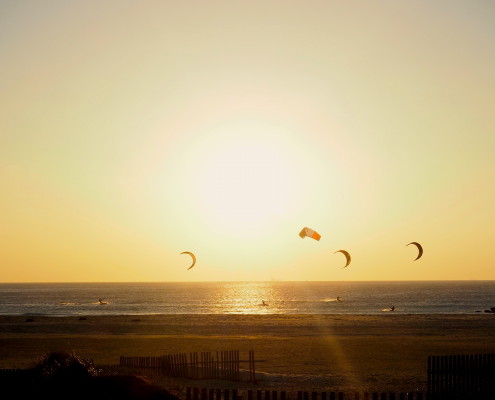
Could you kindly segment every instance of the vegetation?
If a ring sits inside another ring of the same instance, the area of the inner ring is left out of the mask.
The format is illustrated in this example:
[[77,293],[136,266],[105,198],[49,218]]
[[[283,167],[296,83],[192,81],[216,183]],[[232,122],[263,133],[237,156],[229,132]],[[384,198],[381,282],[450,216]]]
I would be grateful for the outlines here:
[[179,400],[166,390],[150,383],[140,377],[129,375],[106,375],[100,370],[96,368],[92,360],[83,358],[72,352],[57,351],[43,355],[33,368],[14,375],[0,378],[1,388],[0,396],[2,399],[31,400],[37,398],[45,398],[53,400],[69,399],[75,400]]

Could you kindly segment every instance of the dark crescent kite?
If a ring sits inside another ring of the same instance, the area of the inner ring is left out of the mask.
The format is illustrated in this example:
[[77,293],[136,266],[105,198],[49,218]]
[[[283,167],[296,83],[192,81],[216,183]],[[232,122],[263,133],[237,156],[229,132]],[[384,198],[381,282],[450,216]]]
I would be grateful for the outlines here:
[[349,253],[345,250],[339,250],[335,252],[334,253],[334,254],[338,252],[340,252],[344,254],[346,258],[347,261],[345,266],[342,268],[346,268],[349,265],[351,261],[351,257]]
[[187,252],[188,251],[180,253],[182,254],[186,254],[190,255],[193,261],[192,265],[188,268],[188,270],[192,268],[195,264],[196,263],[196,259],[195,255],[191,252]]
[[422,255],[423,253],[423,249],[421,245],[419,243],[415,242],[412,242],[406,245],[407,246],[411,244],[413,244],[418,247],[419,252],[417,257],[414,261],[419,259]]

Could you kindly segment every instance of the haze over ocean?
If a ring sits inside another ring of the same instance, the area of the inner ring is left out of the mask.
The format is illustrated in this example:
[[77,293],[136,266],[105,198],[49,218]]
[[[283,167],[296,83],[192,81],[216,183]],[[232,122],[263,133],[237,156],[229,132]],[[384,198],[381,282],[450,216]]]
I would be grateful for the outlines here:
[[[377,281],[373,282],[241,282],[169,283],[16,283],[0,284],[0,315],[36,315],[59,316],[86,315],[184,314],[329,314],[366,315],[385,314],[385,309],[395,306],[394,313],[409,314],[469,314],[495,307],[495,281]],[[104,299],[108,304],[101,305],[98,299]],[[264,300],[269,306],[262,306]],[[337,301],[338,296],[342,301]]]

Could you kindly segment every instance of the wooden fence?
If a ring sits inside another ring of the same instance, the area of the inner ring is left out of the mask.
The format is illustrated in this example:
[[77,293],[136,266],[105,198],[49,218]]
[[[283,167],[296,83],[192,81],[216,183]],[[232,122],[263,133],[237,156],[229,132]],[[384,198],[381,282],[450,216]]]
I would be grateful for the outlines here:
[[406,393],[380,392],[375,392],[371,393],[367,392],[320,392],[296,391],[298,392],[284,391],[254,390],[218,389],[194,388],[187,387],[185,400],[427,400],[430,398],[427,393],[416,392]]
[[433,356],[428,357],[428,391],[432,400],[455,399],[465,400],[476,399],[495,399],[495,354],[479,354],[473,355]]
[[248,365],[246,380],[252,383],[256,382],[254,350],[249,351],[248,360],[241,360],[239,350],[229,350],[227,351],[219,351],[213,354],[211,352],[189,353],[189,359],[186,353],[159,356],[157,357],[120,357],[120,366],[130,367],[144,369],[156,369],[165,374],[175,377],[179,377],[191,379],[220,379],[234,381],[241,381],[241,376],[240,363],[247,363]]

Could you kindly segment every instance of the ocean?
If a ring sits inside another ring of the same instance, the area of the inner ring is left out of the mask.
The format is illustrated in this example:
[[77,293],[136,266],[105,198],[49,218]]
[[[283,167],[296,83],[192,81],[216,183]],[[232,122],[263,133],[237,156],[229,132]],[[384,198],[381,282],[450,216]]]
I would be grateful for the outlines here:
[[495,281],[388,281],[384,282],[212,282],[190,283],[0,283],[0,315],[35,315],[58,316],[99,315],[193,314],[343,314],[370,315],[388,312],[394,306],[394,313],[411,314],[471,314],[495,307]]

